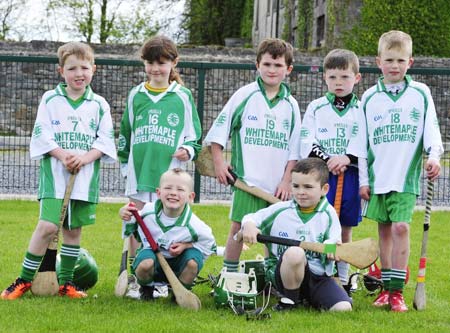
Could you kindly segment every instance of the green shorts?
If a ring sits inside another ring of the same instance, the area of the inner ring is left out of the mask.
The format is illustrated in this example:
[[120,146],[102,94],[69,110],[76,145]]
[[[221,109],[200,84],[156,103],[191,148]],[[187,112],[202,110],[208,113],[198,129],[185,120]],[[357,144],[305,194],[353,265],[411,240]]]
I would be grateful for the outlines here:
[[[204,262],[202,253],[198,249],[194,248],[189,248],[184,251],[177,257],[173,258],[168,258],[166,259],[169,265],[177,277],[181,275],[189,260],[193,259],[197,263],[198,269],[198,273],[202,269]],[[153,281],[158,282],[168,282],[164,273],[158,261],[155,253],[152,249],[148,248],[140,248],[137,253],[136,257],[132,265],[133,269],[136,270],[139,265],[143,260],[150,259],[154,260],[154,272]]]
[[270,204],[266,201],[246,192],[239,189],[235,188],[233,194],[232,204],[229,218],[230,217],[231,221],[238,222],[240,223],[246,214],[253,213],[261,209],[268,207]]
[[[78,200],[70,200],[63,226],[67,229],[73,229],[84,226],[94,224],[96,217],[96,208],[97,204]],[[45,198],[40,200],[40,211],[39,220],[47,221],[59,225],[61,212],[63,201],[62,199]]]
[[411,222],[414,209],[416,202],[417,196],[411,193],[395,192],[390,192],[385,194],[372,194],[369,201],[363,209],[363,215],[368,218],[376,221],[379,223],[386,223],[405,222],[409,223]]

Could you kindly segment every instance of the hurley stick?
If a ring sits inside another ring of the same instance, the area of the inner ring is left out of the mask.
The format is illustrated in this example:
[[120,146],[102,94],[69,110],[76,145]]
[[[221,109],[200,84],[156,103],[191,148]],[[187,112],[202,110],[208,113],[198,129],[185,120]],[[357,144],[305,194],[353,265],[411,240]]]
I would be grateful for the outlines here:
[[123,249],[121,259],[119,274],[118,278],[116,282],[114,294],[118,297],[123,297],[125,294],[127,289],[128,283],[128,255],[130,239],[131,238],[127,237],[124,240]]
[[152,249],[155,253],[162,269],[171,287],[177,303],[181,307],[194,310],[199,310],[201,307],[201,302],[199,298],[193,293],[185,288],[179,280],[167,262],[164,256],[159,250],[158,246],[144,222],[142,218],[136,210],[131,211],[144,234]]
[[[214,164],[211,153],[209,147],[203,147],[195,163],[196,168],[200,175],[205,176],[212,177],[216,177],[215,173]],[[239,179],[237,177],[232,171],[230,171],[234,178],[234,183],[230,184],[241,190],[251,194],[268,202],[272,204],[280,201],[280,199],[265,191],[255,186],[250,186],[245,183]]]
[[428,180],[427,185],[426,200],[424,220],[423,229],[423,235],[421,249],[421,255],[419,263],[419,267],[416,286],[413,303],[413,307],[417,310],[424,310],[426,306],[425,276],[426,272],[426,261],[428,237],[428,232],[430,225],[431,210],[433,195],[434,184],[432,180]]
[[[377,260],[379,251],[377,242],[373,238],[368,238],[361,240],[348,243],[344,243],[339,245],[335,244],[329,244],[301,241],[259,234],[257,236],[257,241],[261,243],[272,243],[290,246],[298,246],[304,249],[319,253],[332,253],[340,259],[360,269],[367,268]],[[238,231],[236,240],[241,241],[242,239],[242,233]]]
[[66,214],[76,176],[75,174],[71,174],[66,188],[60,215],[58,231],[54,238],[50,242],[38,271],[32,283],[31,290],[33,294],[40,296],[45,296],[56,295],[58,292],[59,286],[55,267],[60,229],[64,221]]
[[341,206],[342,204],[343,190],[344,178],[344,174],[342,171],[338,176],[337,182],[336,189],[334,204],[334,208],[336,212],[338,217],[340,217]]

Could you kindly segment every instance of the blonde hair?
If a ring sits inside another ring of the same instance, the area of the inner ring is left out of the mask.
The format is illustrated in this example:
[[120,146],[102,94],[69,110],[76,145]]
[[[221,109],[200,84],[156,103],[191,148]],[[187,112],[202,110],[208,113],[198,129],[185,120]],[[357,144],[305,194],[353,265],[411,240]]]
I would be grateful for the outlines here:
[[406,51],[411,58],[412,54],[412,39],[410,35],[404,32],[395,30],[390,31],[385,33],[380,37],[378,44],[378,55],[380,55],[383,51],[392,49],[396,49]]
[[72,55],[75,55],[77,58],[89,61],[93,66],[94,62],[94,52],[92,48],[87,44],[80,42],[69,42],[59,47],[57,51],[58,61],[60,67],[63,67],[67,58]]
[[[160,61],[161,58],[165,58],[169,60],[175,62],[178,58],[178,53],[176,45],[172,40],[165,36],[160,35],[151,38],[145,42],[141,49],[141,59],[150,62],[156,61]],[[178,72],[175,68],[172,68],[169,77],[169,83],[175,81],[180,84],[184,84]]]
[[170,175],[175,175],[181,177],[184,181],[188,187],[191,192],[194,191],[194,183],[193,179],[189,173],[184,170],[180,168],[176,168],[168,170],[161,175],[160,180],[160,185],[164,182],[165,178]]
[[332,69],[338,69],[345,70],[351,67],[351,69],[355,74],[359,74],[359,60],[355,53],[352,51],[344,49],[334,49],[328,53],[324,59],[323,69],[324,71]]

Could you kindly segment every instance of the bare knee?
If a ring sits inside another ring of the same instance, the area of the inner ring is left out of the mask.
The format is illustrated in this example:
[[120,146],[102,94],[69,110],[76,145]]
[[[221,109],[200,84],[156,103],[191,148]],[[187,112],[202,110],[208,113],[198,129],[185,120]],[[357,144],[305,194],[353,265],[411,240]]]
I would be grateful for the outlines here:
[[147,259],[145,260],[144,260],[140,263],[139,264],[136,269],[135,272],[136,275],[139,280],[148,280],[153,276],[154,272],[154,261],[151,259]]
[[299,247],[290,247],[285,251],[283,255],[283,259],[282,263],[288,264],[290,266],[297,266],[302,265],[306,262],[306,258],[305,253],[303,249]]
[[40,220],[38,224],[35,231],[41,238],[46,239],[52,239],[57,234],[58,230],[58,226],[56,224],[49,222]]
[[401,222],[399,223],[393,223],[392,230],[393,234],[397,235],[397,237],[407,237],[409,234],[409,224],[405,223],[406,222]]
[[197,274],[198,270],[198,266],[197,262],[193,259],[192,259],[188,261],[184,269],[185,270],[191,273],[196,274]]
[[352,306],[350,302],[345,301],[341,301],[333,305],[329,310],[330,311],[338,312],[339,311],[352,311]]

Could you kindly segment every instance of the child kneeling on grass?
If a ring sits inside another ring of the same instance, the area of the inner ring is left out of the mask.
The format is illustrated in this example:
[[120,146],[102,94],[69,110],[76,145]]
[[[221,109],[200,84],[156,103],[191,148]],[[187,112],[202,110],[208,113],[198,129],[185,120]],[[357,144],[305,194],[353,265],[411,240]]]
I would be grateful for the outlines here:
[[[184,170],[177,168],[169,170],[162,174],[159,187],[155,190],[158,198],[155,202],[146,203],[140,213],[153,238],[158,244],[161,252],[167,260],[175,274],[186,288],[190,289],[203,266],[204,260],[210,255],[216,252],[216,243],[211,228],[207,225],[194,214],[189,205],[193,200],[195,195],[193,191],[193,178]],[[141,299],[148,300],[153,299],[154,282],[168,282],[155,254],[145,236],[132,215],[132,211],[138,209],[134,206],[126,205],[118,211],[121,218],[127,221],[124,232],[128,234],[137,230],[139,237],[143,241],[134,261],[133,266],[140,287]]]
[[[292,179],[291,183],[293,199],[289,201],[277,203],[254,213],[246,215],[242,222],[243,241],[252,244],[257,242],[258,233],[278,237],[282,235],[287,238],[303,241],[337,244],[341,242],[341,226],[335,210],[328,202],[326,196],[329,187],[328,182],[329,171],[326,163],[318,158],[307,158],[297,162],[292,171]],[[275,312],[292,309],[302,303],[307,303],[318,309],[333,311],[352,311],[352,301],[343,288],[340,287],[333,277],[334,273],[334,256],[305,251],[299,247],[289,247],[268,242],[267,247],[270,255],[265,259],[266,269],[266,281],[270,281],[284,297],[274,307]]]

